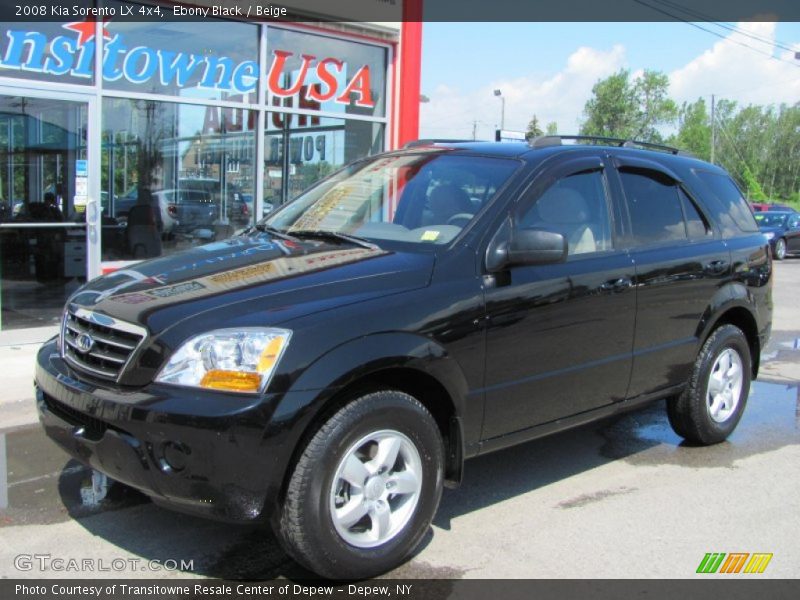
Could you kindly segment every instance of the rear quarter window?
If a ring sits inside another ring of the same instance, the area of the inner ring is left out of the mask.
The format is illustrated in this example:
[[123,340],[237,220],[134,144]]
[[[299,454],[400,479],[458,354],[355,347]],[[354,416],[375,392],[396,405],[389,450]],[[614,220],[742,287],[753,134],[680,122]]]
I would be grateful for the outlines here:
[[757,224],[746,200],[737,186],[729,176],[707,171],[694,171],[697,177],[703,185],[701,198],[709,211],[722,230],[723,237],[730,237],[743,233],[759,232]]

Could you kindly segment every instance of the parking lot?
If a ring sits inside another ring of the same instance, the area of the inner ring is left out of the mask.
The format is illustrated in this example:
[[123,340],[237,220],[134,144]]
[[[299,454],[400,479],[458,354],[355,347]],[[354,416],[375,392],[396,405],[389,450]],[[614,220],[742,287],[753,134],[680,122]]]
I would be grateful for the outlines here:
[[[661,405],[468,461],[465,482],[459,490],[446,490],[433,527],[416,557],[387,576],[427,578],[692,578],[706,552],[773,553],[773,557],[762,577],[795,577],[800,550],[796,525],[800,512],[800,391],[800,305],[796,297],[800,284],[800,258],[776,264],[773,336],[764,353],[760,377],[753,385],[745,415],[730,441],[710,448],[688,447],[670,429]],[[39,430],[30,399],[0,406],[0,502],[7,496],[7,507],[0,511],[0,574],[4,577],[173,577],[200,576],[255,579],[308,575],[282,552],[269,530],[216,523],[162,510],[140,495],[120,486],[98,505],[82,502],[81,487],[88,472],[56,448]],[[16,381],[29,375],[12,367],[33,358],[33,347],[3,348],[3,377]],[[59,571],[46,559],[18,559],[19,555],[43,555],[92,563],[95,572]],[[167,570],[147,561],[170,566],[184,562],[185,569]]]

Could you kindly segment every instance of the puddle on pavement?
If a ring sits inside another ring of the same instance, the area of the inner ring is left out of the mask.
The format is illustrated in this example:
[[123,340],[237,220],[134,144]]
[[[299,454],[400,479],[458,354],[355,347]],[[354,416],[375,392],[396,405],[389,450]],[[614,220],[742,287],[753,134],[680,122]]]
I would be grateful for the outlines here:
[[[154,506],[146,497],[125,486],[111,485],[108,496],[93,507],[82,504],[81,487],[90,480],[90,471],[66,455],[47,438],[37,424],[0,434],[0,491],[0,505],[7,497],[7,507],[0,507],[0,527],[58,523],[72,520],[110,545],[146,558],[179,557],[194,560],[194,574],[235,579],[255,579],[272,577],[307,578],[311,575],[286,556],[268,527],[236,527],[176,513]],[[707,448],[689,447],[670,429],[662,402],[640,411],[475,459],[467,465],[467,476],[461,490],[446,492],[434,524],[448,530],[452,518],[590,469],[613,460],[644,466],[668,464],[692,468],[735,468],[737,460],[800,443],[800,407],[797,384],[792,386],[755,382],[741,423],[728,442]],[[388,575],[460,577],[461,573],[449,573],[413,560]],[[604,499],[605,495],[575,498],[569,508]],[[634,489],[621,488],[610,493],[632,493]],[[514,452],[515,459],[510,461],[508,452]],[[124,518],[115,512],[125,510]]]
[[620,459],[635,465],[654,465],[669,464],[691,468],[735,468],[735,461],[800,443],[800,396],[797,385],[776,384],[756,381],[751,386],[751,391],[745,412],[737,428],[727,441],[710,447],[695,447],[685,442],[673,432],[666,417],[664,403],[658,403],[641,411],[625,415],[598,430],[604,441],[599,453],[609,459]]
[[0,453],[0,457],[5,459],[0,467],[0,476],[5,475],[0,481],[0,501],[7,500],[0,503],[0,527],[19,525],[59,523],[74,518],[80,518],[112,510],[117,510],[150,501],[144,496],[125,486],[112,486],[104,500],[98,503],[84,502],[85,492],[81,494],[81,489],[91,485],[91,470],[70,458],[49,440],[37,424],[0,434],[0,442],[4,442],[4,453]]

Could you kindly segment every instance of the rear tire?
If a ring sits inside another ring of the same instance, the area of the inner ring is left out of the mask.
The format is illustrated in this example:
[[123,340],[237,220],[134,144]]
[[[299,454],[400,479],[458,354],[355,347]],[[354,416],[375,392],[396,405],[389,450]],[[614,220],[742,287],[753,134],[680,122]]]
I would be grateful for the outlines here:
[[735,429],[745,409],[752,374],[750,349],[745,335],[737,326],[727,324],[716,329],[706,341],[696,359],[688,386],[681,395],[668,399],[667,412],[670,424],[676,433],[692,443],[700,445],[710,445],[724,441]]
[[787,247],[786,240],[783,238],[776,240],[774,256],[776,260],[784,260],[786,256],[787,252]]
[[288,553],[302,565],[321,576],[333,579],[363,579],[383,573],[399,565],[413,553],[428,530],[441,498],[443,479],[444,449],[438,426],[429,412],[418,400],[402,392],[386,390],[363,395],[340,409],[322,426],[308,443],[295,467],[288,485],[280,516],[278,535]]

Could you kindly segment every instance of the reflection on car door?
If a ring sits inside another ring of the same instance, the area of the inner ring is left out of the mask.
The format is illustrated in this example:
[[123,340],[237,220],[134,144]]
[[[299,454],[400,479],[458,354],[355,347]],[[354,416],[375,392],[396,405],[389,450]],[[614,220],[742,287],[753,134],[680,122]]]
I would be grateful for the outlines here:
[[630,235],[625,239],[636,268],[637,308],[633,368],[628,396],[632,398],[686,383],[697,351],[697,329],[703,314],[721,281],[730,275],[730,253],[722,241],[716,238],[707,219],[681,184],[678,176],[653,161],[616,157],[618,178],[614,183],[621,186],[630,220]]
[[631,285],[634,272],[630,258],[615,245],[616,237],[602,159],[598,154],[575,159],[539,176],[513,212],[516,226],[540,228],[561,232],[567,238],[570,250],[567,261],[559,264],[513,267],[497,276],[497,285],[485,291],[488,317],[485,392],[486,403],[483,438],[488,439],[559,419],[624,399],[632,364],[631,353],[634,331],[635,295]]

